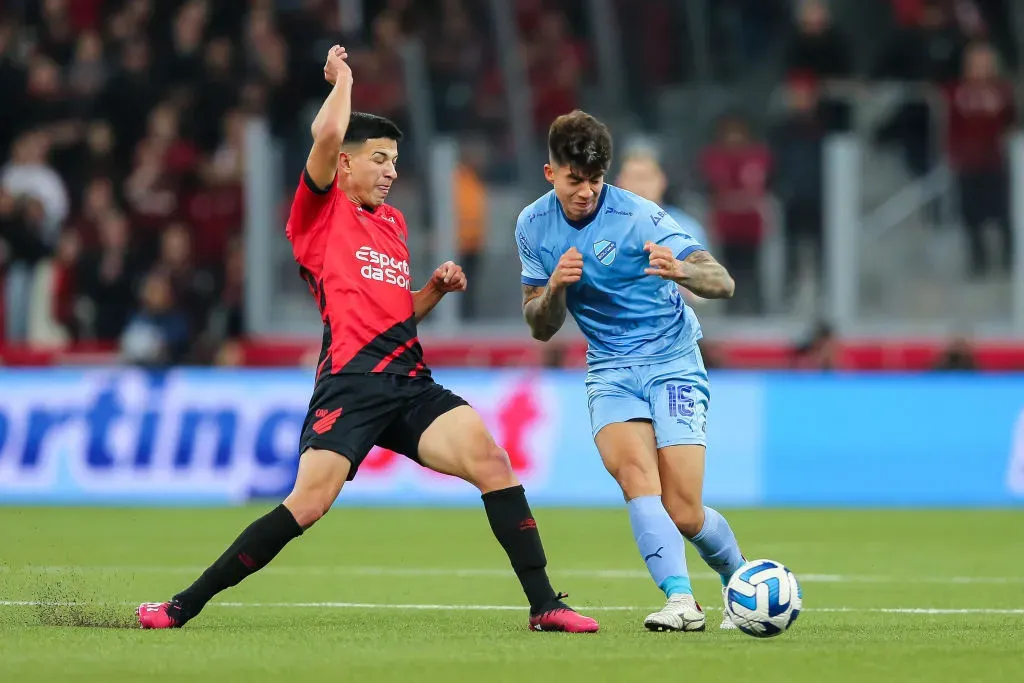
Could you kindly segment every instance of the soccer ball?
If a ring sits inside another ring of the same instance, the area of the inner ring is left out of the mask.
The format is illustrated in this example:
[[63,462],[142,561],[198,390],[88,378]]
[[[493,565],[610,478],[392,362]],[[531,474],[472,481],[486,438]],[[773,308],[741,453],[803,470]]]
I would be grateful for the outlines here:
[[726,588],[726,608],[734,624],[746,634],[760,638],[774,637],[787,630],[797,618],[802,607],[802,590],[794,574],[782,564],[771,560],[761,559],[745,563],[733,574]]

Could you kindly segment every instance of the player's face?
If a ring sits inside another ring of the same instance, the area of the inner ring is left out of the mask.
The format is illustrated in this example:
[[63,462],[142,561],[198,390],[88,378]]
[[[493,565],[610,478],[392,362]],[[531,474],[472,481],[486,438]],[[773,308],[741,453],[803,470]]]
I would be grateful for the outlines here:
[[363,205],[375,207],[384,203],[397,176],[396,166],[398,155],[397,141],[388,139],[370,139],[357,148],[343,150],[339,160],[339,172],[344,180],[346,193],[359,201]]
[[569,166],[558,166],[550,164],[545,164],[545,177],[553,185],[557,199],[560,203],[565,214],[571,220],[581,220],[589,216],[595,211],[604,183],[604,173],[588,177],[574,170]]

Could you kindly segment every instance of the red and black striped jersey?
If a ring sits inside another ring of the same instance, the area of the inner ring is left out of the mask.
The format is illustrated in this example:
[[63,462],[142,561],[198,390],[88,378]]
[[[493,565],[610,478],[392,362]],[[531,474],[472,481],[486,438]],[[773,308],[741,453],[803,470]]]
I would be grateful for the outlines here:
[[324,324],[323,343],[316,377],[327,374],[388,373],[406,375],[428,375],[416,329],[407,243],[408,231],[403,215],[394,207],[384,205],[372,210],[355,204],[339,189],[336,179],[326,191],[317,187],[305,171],[294,196],[286,231],[302,276],[316,301]]

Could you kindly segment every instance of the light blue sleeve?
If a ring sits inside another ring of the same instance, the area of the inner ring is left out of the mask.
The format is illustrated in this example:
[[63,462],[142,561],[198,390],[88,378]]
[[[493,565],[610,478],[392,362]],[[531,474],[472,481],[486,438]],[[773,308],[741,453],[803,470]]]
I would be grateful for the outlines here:
[[515,234],[518,252],[522,266],[521,279],[523,284],[531,286],[545,286],[548,282],[550,276],[545,270],[537,253],[536,247],[523,224],[523,220],[521,216],[517,223]]
[[[673,217],[664,210],[659,209],[653,215],[640,218],[645,241],[651,241],[659,245],[669,246],[677,259],[682,260],[697,251],[707,251],[707,247],[693,235],[682,227]],[[700,226],[690,218],[687,223],[696,226],[699,230]]]

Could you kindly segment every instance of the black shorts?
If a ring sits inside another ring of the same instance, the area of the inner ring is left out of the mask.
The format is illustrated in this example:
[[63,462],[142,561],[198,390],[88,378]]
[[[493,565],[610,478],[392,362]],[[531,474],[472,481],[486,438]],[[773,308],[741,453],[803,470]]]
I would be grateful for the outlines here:
[[321,377],[316,384],[304,424],[299,449],[300,454],[310,448],[332,451],[349,459],[353,463],[348,478],[353,479],[359,466],[375,445],[399,453],[419,463],[418,448],[420,437],[439,416],[459,406],[468,405],[466,401],[427,377],[414,377],[385,373],[328,375]]

